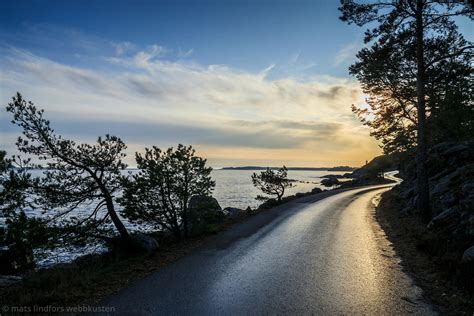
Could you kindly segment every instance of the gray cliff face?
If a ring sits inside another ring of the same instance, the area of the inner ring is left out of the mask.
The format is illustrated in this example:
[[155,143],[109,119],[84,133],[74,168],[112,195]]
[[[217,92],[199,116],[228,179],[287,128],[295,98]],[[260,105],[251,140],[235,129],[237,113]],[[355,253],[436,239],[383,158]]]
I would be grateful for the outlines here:
[[[442,143],[432,148],[429,153],[428,169],[432,218],[427,227],[427,235],[433,236],[424,241],[423,247],[430,252],[439,256],[444,263],[456,266],[461,266],[461,270],[468,271],[474,271],[473,260],[462,260],[463,254],[474,246],[474,141],[452,143]],[[407,202],[407,207],[401,212],[416,212],[417,193],[416,186],[416,165],[412,162],[404,167],[405,180],[400,186],[401,195]]]

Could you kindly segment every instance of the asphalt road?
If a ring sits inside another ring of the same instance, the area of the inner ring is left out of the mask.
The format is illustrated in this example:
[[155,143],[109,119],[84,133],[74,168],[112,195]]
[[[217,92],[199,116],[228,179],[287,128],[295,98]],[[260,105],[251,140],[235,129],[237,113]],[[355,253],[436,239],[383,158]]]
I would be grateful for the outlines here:
[[388,186],[379,186],[346,191],[322,199],[316,196],[302,198],[255,216],[227,231],[202,248],[138,282],[103,301],[98,305],[114,306],[117,312],[126,315],[165,315],[188,314],[192,315],[265,314],[367,314],[372,315],[433,314],[432,308],[420,300],[421,292],[401,269],[399,261],[382,231],[372,216],[374,201]]

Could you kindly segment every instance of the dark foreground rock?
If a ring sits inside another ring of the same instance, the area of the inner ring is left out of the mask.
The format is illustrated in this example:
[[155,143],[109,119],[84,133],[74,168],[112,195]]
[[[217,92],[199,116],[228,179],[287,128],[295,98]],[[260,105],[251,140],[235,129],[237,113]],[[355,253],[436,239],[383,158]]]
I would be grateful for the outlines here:
[[13,275],[0,275],[0,288],[10,286],[19,282],[22,281],[23,278],[19,276]]
[[[431,220],[427,223],[418,248],[432,255],[436,260],[451,276],[452,280],[474,292],[474,267],[471,260],[466,260],[464,254],[469,254],[469,250],[474,246],[474,141],[442,143],[433,147],[430,151],[427,164],[430,190],[431,212]],[[400,196],[404,202],[401,208],[401,215],[417,215],[416,206],[418,195],[416,184],[416,164],[414,160],[410,160],[401,171],[404,176],[404,180],[400,186]]]
[[144,234],[138,233],[130,236],[131,240],[132,246],[142,251],[144,251],[148,253],[152,253],[156,251],[159,247],[157,240],[152,237],[146,235]]
[[328,175],[327,174],[323,180],[321,180],[321,184],[327,187],[330,187],[335,186],[340,184],[340,183],[337,176]]
[[195,195],[190,198],[188,205],[189,213],[189,230],[191,235],[195,236],[206,233],[212,233],[217,231],[219,224],[223,222],[226,218],[225,213],[222,209],[217,200],[211,196]]
[[247,215],[247,211],[243,209],[232,207],[228,207],[224,209],[224,212],[227,217],[233,219],[243,217]]
[[9,275],[16,274],[33,269],[35,265],[34,262],[33,253],[32,249],[16,249],[2,248],[0,251],[0,275]]
[[[422,221],[421,217],[412,212],[406,213],[400,213],[406,203],[397,187],[384,193],[375,214],[377,220],[385,232],[401,261],[403,267],[414,279],[415,283],[423,289],[424,297],[428,298],[434,305],[439,306],[439,315],[474,315],[474,300],[472,299],[474,266],[474,247],[468,248],[472,250],[461,253],[454,253],[447,248],[447,239],[439,239],[436,233],[431,229],[426,229],[426,223]],[[435,248],[439,249],[439,253],[431,250]]]

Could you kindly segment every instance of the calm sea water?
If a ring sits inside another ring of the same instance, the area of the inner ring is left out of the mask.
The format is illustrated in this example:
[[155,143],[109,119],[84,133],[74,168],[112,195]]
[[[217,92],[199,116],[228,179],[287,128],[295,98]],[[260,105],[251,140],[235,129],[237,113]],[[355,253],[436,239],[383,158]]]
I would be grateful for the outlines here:
[[[256,171],[246,170],[225,170],[217,169],[212,171],[211,177],[216,181],[216,186],[213,195],[218,201],[222,208],[229,207],[236,207],[244,209],[249,206],[253,208],[257,207],[261,202],[255,199],[261,192],[252,185],[251,176]],[[326,188],[320,184],[322,179],[321,177],[328,174],[342,174],[346,172],[320,171],[297,171],[289,170],[288,177],[297,181],[294,187],[287,190],[285,195],[292,195],[299,192],[310,192],[314,187]],[[60,263],[69,262],[80,256],[87,254],[105,251],[106,249],[102,244],[97,246],[80,248],[57,249],[47,253],[45,257],[38,258],[38,266],[45,267]],[[95,205],[92,204],[77,211],[83,215],[89,214]],[[127,228],[132,231],[137,227],[124,219],[124,223]],[[41,175],[42,171],[36,170],[32,172],[36,176]],[[35,212],[31,212],[30,215],[40,215]],[[117,210],[120,211],[120,206],[117,204]]]
[[[258,195],[262,193],[252,185],[251,176],[254,172],[260,171],[242,170],[213,170],[212,177],[216,182],[216,186],[213,194],[223,208],[230,207],[246,208],[248,206],[255,207],[262,203],[254,198]],[[302,171],[288,170],[288,178],[299,181],[294,183],[295,187],[289,189],[284,195],[292,195],[299,192],[307,192],[316,187],[326,188],[320,184],[322,179],[321,177],[328,174],[343,174],[346,172],[320,171]]]

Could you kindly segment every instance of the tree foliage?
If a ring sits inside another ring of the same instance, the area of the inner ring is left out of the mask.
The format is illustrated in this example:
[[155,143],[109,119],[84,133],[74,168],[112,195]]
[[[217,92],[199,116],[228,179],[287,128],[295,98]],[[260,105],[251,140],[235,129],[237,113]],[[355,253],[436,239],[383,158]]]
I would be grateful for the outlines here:
[[130,178],[125,179],[123,198],[120,200],[123,207],[122,214],[132,222],[150,224],[159,229],[165,229],[171,232],[178,238],[189,233],[189,220],[190,216],[188,206],[189,199],[194,195],[203,195],[207,196],[211,194],[215,184],[210,175],[212,168],[206,166],[206,160],[195,156],[195,151],[191,146],[187,147],[180,144],[176,149],[170,148],[164,151],[156,147],[146,148],[144,154],[136,153],[136,160],[139,172]]
[[22,166],[21,161],[17,156],[7,160],[5,151],[0,151],[0,247],[5,247],[2,260],[7,261],[2,263],[2,269],[8,266],[11,272],[15,272],[34,267],[33,251],[36,251],[53,246],[55,239],[52,232],[41,218],[27,216],[25,210],[29,205],[25,189],[29,186],[30,180],[30,174]]
[[42,175],[33,179],[29,194],[37,208],[44,211],[50,225],[58,224],[68,236],[65,240],[97,238],[109,238],[112,233],[108,224],[112,222],[122,238],[128,238],[128,233],[122,222],[115,211],[114,200],[114,195],[121,187],[121,171],[126,168],[126,164],[122,162],[126,146],[119,138],[107,135],[103,138],[99,137],[96,144],[76,144],[73,140],[64,139],[51,128],[49,121],[44,118],[44,111],[36,108],[32,102],[24,100],[21,94],[17,93],[12,102],[8,104],[7,111],[13,114],[12,122],[23,129],[23,137],[19,137],[16,144],[20,152],[35,156],[43,164],[31,164],[31,167],[40,168],[45,167]]
[[[365,34],[365,43],[373,46],[361,49],[358,55],[358,61],[351,68],[351,73],[355,74],[361,83],[365,93],[369,94],[368,103],[370,109],[353,109],[372,129],[372,134],[381,140],[386,152],[403,151],[416,146],[417,153],[418,209],[428,220],[430,216],[429,193],[426,164],[428,145],[437,137],[466,137],[472,130],[472,98],[468,93],[472,94],[472,59],[474,46],[463,38],[452,18],[461,15],[474,19],[474,10],[463,1],[410,0],[390,1],[372,1],[360,3],[350,0],[343,0],[340,8],[342,20],[359,26],[370,25]],[[433,129],[450,123],[444,113],[452,113],[449,108],[455,108],[458,115],[459,128],[449,134]],[[465,118],[461,113],[469,114]],[[460,85],[464,88],[454,88]]]
[[[260,172],[259,174],[255,173],[252,174],[252,182],[255,187],[259,189],[265,194],[276,197],[279,202],[281,200],[287,188],[293,187],[292,181],[287,177],[288,170],[284,165],[283,167],[277,170],[273,170],[268,168],[264,171]],[[267,200],[269,197],[261,196],[257,196],[257,199],[262,200]]]
[[[416,147],[417,139],[417,109],[416,76],[413,70],[416,66],[413,44],[409,35],[405,34],[404,44],[400,45],[402,35],[399,35],[398,42],[375,43],[370,47],[362,49],[357,55],[358,59],[350,68],[350,73],[356,76],[361,83],[363,90],[368,96],[367,100],[368,108],[358,108],[353,106],[353,111],[361,118],[362,122],[371,128],[371,134],[381,141],[385,153],[404,152]],[[472,111],[474,74],[469,55],[462,54],[458,56],[440,61],[438,65],[429,68],[425,70],[427,121],[427,140],[429,144],[445,141],[461,140],[473,138],[474,112]],[[449,54],[450,43],[460,42],[455,39],[458,35],[454,33],[433,41],[438,55]],[[425,55],[435,55],[432,50]]]

